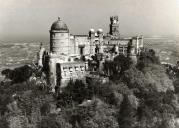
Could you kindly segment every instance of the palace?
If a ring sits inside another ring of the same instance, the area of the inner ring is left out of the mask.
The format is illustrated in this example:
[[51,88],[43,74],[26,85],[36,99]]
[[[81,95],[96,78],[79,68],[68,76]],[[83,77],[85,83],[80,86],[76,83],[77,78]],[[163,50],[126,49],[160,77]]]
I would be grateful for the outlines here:
[[[109,33],[104,34],[102,29],[98,29],[96,32],[94,29],[90,29],[88,35],[72,35],[69,30],[65,22],[64,22],[59,18],[51,25],[50,34],[50,51],[48,52],[41,46],[40,50],[38,54],[38,66],[45,68],[48,74],[50,86],[53,90],[57,86],[61,87],[66,86],[66,83],[71,79],[85,79],[87,72],[94,71],[101,71],[103,66],[102,66],[106,60],[111,60],[117,55],[122,54],[132,59],[135,64],[137,60],[137,55],[139,55],[141,50],[143,47],[143,37],[139,36],[126,38],[120,38],[118,16],[112,16],[110,18]],[[96,55],[98,62],[95,62]]]

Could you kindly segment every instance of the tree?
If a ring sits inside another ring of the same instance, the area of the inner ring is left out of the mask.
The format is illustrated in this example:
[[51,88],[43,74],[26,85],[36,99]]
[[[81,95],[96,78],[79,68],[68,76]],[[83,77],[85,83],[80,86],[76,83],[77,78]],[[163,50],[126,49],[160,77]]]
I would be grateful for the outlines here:
[[131,64],[132,64],[132,60],[128,57],[126,57],[122,54],[120,54],[114,58],[114,64],[116,68],[114,69],[116,72],[120,72],[120,74],[123,74],[124,71],[130,68]]
[[120,111],[118,117],[119,127],[124,128],[134,128],[136,125],[136,121],[137,117],[136,113],[137,115],[137,109],[135,108],[134,107],[129,98],[131,98],[127,95],[124,95],[124,98],[122,103],[120,107]]
[[140,102],[140,106],[139,106],[137,111],[138,119],[138,125],[142,128],[146,128],[146,127],[150,128],[157,127],[166,127],[167,125],[171,125],[173,118],[174,120],[175,114],[175,109],[174,105],[172,101],[174,100],[174,94],[171,93],[173,92],[163,92],[152,91],[148,92],[142,92],[145,93],[142,97],[143,98]]
[[174,86],[173,85],[172,80],[170,80],[166,73],[165,69],[161,65],[153,64],[149,65],[151,66],[145,67],[143,70],[143,74],[144,72],[145,77],[149,83],[151,83],[156,90],[160,92],[166,92],[168,90],[174,90]]
[[9,128],[7,120],[6,121],[5,117],[1,117],[0,120],[0,128]]
[[159,58],[157,57],[154,50],[152,49],[146,49],[145,51],[141,52],[139,57],[138,58],[137,68],[140,70],[141,70],[145,67],[149,66],[151,64],[160,64]]
[[51,114],[51,115],[44,117],[40,123],[38,124],[37,128],[72,128],[72,126],[67,122],[66,121],[62,116],[58,115]]
[[145,77],[146,76],[142,73],[144,72],[142,72],[135,67],[133,65],[131,68],[125,71],[121,77],[122,81],[122,82],[126,83],[126,84],[128,87],[130,89],[134,91],[135,91],[135,95],[136,93],[140,93],[139,94],[145,90],[149,90],[149,87],[148,87],[150,83],[149,82]]
[[89,104],[85,106],[82,105],[75,110],[73,111],[76,111],[74,115],[73,113],[73,125],[76,126],[83,128],[119,128],[119,127],[115,114],[115,109],[112,108],[107,104],[102,101],[98,98],[93,98]]
[[62,106],[71,105],[74,103],[78,103],[76,104],[82,103],[83,100],[87,99],[88,96],[85,94],[89,94],[87,93],[87,89],[84,83],[80,80],[76,80],[75,82],[71,80],[68,84],[67,87],[66,87],[61,91],[63,92],[58,95],[58,105]]
[[5,77],[13,81],[11,82],[14,83],[21,83],[28,80],[32,74],[32,68],[27,65],[20,67],[13,69],[15,70],[6,69],[1,72],[3,76],[4,74],[5,76]]
[[122,54],[119,54],[119,55],[115,57],[113,61],[105,61],[104,66],[104,73],[105,71],[107,75],[108,74],[113,80],[117,79],[115,78],[118,77],[123,74],[125,70],[129,69],[132,64],[132,60],[128,57],[126,57]]

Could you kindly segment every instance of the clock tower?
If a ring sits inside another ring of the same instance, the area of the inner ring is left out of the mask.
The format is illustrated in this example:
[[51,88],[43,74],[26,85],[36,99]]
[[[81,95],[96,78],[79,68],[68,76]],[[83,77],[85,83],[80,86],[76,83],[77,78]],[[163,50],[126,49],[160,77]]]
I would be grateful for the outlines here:
[[110,26],[109,24],[110,29],[109,34],[114,37],[117,38],[119,38],[120,34],[119,33],[119,29],[118,16],[113,16],[111,17],[110,18]]

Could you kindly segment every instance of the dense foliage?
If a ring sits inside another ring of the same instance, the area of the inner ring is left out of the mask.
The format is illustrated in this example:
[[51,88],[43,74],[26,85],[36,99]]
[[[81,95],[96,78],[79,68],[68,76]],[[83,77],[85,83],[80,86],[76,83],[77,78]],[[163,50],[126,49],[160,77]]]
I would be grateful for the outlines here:
[[[60,90],[55,94],[50,93],[44,86],[49,86],[43,83],[43,87],[36,81],[43,81],[42,72],[35,72],[28,67],[23,67],[12,70],[5,70],[1,73],[5,75],[12,81],[7,81],[1,82],[0,89],[0,127],[5,128],[178,128],[178,125],[176,121],[179,117],[179,106],[178,101],[179,91],[179,80],[178,76],[179,72],[177,68],[174,69],[170,68],[170,70],[161,65],[153,50],[147,50],[138,57],[139,60],[137,65],[132,64],[130,59],[122,55],[117,56],[114,61],[106,62],[104,72],[109,72],[110,81],[106,83],[102,83],[98,81],[92,81],[87,84],[80,80],[72,81],[69,82],[67,87]],[[34,73],[38,79],[30,80]],[[175,72],[172,75],[171,71]],[[20,81],[15,80],[20,78]],[[25,69],[26,74],[23,73]]]
[[20,67],[13,69],[15,70],[7,69],[6,69],[1,72],[3,76],[4,74],[5,76],[5,77],[11,80],[12,80],[13,83],[17,83],[26,81],[32,74],[32,69],[27,65]]

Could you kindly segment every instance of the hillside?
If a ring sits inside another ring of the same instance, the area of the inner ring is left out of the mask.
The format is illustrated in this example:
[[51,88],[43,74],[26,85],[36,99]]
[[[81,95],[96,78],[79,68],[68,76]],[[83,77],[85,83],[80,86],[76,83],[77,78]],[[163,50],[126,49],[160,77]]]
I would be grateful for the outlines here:
[[[0,109],[0,127],[3,128],[178,128],[177,121],[179,117],[179,104],[178,100],[179,94],[178,88],[179,86],[178,82],[179,70],[175,70],[176,74],[166,74],[166,70],[160,63],[152,49],[141,54],[137,66],[130,63],[127,64],[121,61],[120,56],[108,65],[106,65],[111,71],[110,81],[106,83],[102,83],[98,81],[91,80],[90,82],[85,84],[83,81],[79,80],[69,82],[67,87],[62,89],[56,88],[56,93],[49,92],[49,86],[45,83],[45,79],[43,76],[39,76],[40,72],[32,69],[30,67],[26,66],[12,70],[7,70],[3,72],[9,80],[7,81],[1,82],[0,89],[0,102],[1,100]],[[120,66],[117,70],[110,65]],[[130,62],[127,58],[123,61]],[[16,78],[17,78],[22,80],[18,82]],[[27,72],[23,76],[24,70]],[[170,75],[171,79],[169,79],[168,75]],[[35,74],[32,77],[31,74]]]

